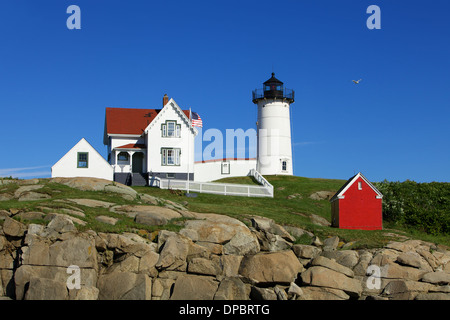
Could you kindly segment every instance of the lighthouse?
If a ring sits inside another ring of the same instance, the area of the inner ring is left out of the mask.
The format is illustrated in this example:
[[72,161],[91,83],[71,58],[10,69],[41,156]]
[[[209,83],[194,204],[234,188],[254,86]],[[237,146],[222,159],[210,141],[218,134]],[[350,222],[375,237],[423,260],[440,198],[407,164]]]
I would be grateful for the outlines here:
[[284,88],[283,82],[276,78],[273,72],[271,78],[264,82],[262,89],[257,89],[252,92],[253,103],[257,104],[258,111],[257,116],[257,170],[263,175],[293,175],[292,150],[291,137],[290,106],[294,101],[294,90]]

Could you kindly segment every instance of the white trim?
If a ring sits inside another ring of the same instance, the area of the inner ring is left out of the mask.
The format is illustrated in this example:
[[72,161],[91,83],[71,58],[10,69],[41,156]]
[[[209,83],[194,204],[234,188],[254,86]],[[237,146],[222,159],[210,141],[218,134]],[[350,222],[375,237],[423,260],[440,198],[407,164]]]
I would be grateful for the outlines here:
[[172,97],[169,101],[144,130],[144,134],[145,132],[147,134],[150,129],[151,128],[158,123],[164,112],[165,112],[166,108],[172,107],[178,113],[180,117],[188,127],[193,135],[196,136],[198,133],[197,129],[193,127],[189,124],[189,120],[188,118],[183,111],[173,99]]
[[353,184],[358,178],[362,178],[377,194],[376,198],[378,199],[382,199],[383,197],[383,196],[380,191],[377,190],[368,179],[363,176],[361,172],[358,173],[358,174],[354,176],[352,180],[337,196],[338,199],[344,199],[344,194]]
[[142,136],[142,133],[141,135],[135,134],[120,134],[108,133],[107,136],[110,137],[127,137],[138,138]]

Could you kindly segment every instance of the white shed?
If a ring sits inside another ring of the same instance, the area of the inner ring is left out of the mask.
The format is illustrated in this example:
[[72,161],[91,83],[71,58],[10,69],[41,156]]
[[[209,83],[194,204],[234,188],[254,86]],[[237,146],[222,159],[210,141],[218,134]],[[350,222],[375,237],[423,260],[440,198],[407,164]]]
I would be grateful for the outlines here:
[[113,168],[83,137],[79,142],[62,157],[57,163],[52,166],[52,177],[89,177],[100,178],[113,181]]

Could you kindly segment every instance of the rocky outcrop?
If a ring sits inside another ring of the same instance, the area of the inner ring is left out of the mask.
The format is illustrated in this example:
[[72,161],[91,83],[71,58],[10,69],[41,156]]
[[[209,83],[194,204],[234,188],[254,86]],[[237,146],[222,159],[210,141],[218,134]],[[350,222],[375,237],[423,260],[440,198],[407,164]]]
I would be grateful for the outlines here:
[[[187,220],[180,232],[160,231],[157,242],[152,242],[132,233],[119,234],[97,233],[93,231],[79,232],[71,219],[56,214],[46,226],[31,224],[27,225],[6,216],[0,231],[0,294],[13,299],[48,299],[53,300],[80,299],[129,300],[170,299],[177,300],[210,299],[233,300],[258,299],[337,300],[360,299],[450,299],[450,252],[429,243],[414,240],[388,243],[384,248],[365,250],[339,250],[336,244],[340,240],[335,238],[324,239],[322,246],[294,244],[294,239],[284,228],[265,218],[253,217],[251,228],[235,218],[219,215],[190,213],[194,218]],[[269,239],[283,239],[283,246],[275,251]]]
[[[171,300],[215,299],[220,300],[334,300],[367,299],[435,300],[450,299],[450,252],[445,248],[419,240],[395,241],[377,249],[352,250],[337,237],[321,239],[302,229],[290,226],[282,226],[267,218],[252,215],[244,222],[228,216],[190,212],[178,204],[147,195],[135,194],[120,186],[107,191],[141,199],[141,204],[116,205],[111,202],[89,199],[66,199],[54,200],[64,204],[65,213],[48,213],[44,204],[40,207],[43,211],[0,210],[0,297],[22,300],[46,299],[51,300]],[[79,227],[87,218],[78,206],[99,209],[114,214],[114,218],[97,214],[97,223],[114,224],[124,216],[156,227],[176,219],[180,231],[159,230],[155,239],[144,238],[137,233],[114,234],[83,229]],[[61,179],[60,183],[87,190],[104,190],[110,185],[103,181],[88,184],[85,179]],[[32,183],[22,185],[10,194],[16,200],[28,192],[41,192],[46,189]],[[311,243],[302,244],[296,243],[296,238],[311,235]],[[42,220],[46,225],[25,222],[35,218]]]

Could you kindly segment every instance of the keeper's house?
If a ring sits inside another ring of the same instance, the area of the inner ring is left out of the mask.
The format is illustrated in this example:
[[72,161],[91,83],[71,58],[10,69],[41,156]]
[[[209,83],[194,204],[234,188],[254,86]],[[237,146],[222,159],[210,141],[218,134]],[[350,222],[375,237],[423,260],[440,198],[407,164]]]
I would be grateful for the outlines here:
[[332,226],[343,229],[382,230],[382,199],[383,195],[371,184],[369,180],[360,173],[358,173],[347,181],[330,200],[332,213]]

